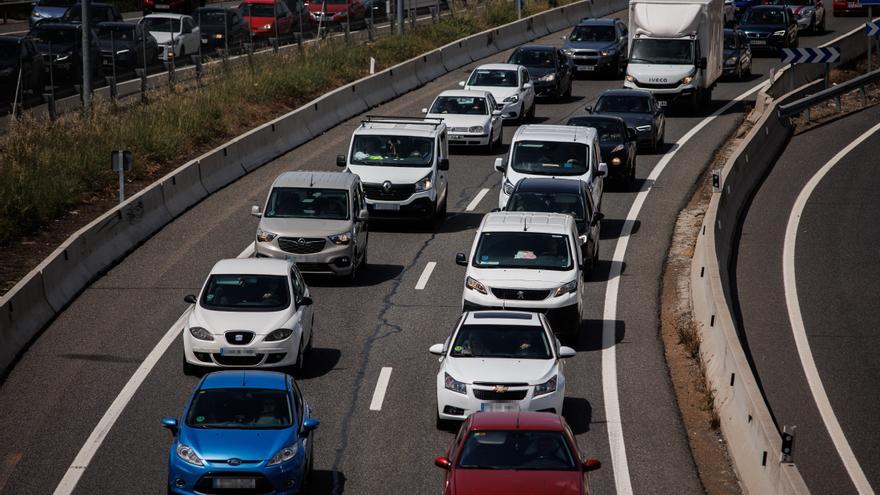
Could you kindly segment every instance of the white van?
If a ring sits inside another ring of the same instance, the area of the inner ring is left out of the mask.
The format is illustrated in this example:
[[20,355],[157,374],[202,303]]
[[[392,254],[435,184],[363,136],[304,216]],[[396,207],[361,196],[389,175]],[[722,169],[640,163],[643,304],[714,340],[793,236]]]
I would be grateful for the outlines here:
[[502,185],[499,195],[499,209],[503,209],[519,180],[528,177],[538,177],[582,180],[590,186],[597,210],[601,210],[601,200],[604,187],[604,178],[608,171],[607,164],[601,162],[597,133],[593,128],[578,126],[550,125],[525,125],[519,127],[512,139],[507,163],[503,157],[496,158],[495,167],[502,175]]
[[545,313],[555,333],[575,339],[581,321],[584,286],[583,263],[581,248],[574,217],[568,214],[524,212],[494,212],[486,215],[475,235],[469,256],[461,252],[456,255],[457,264],[467,267],[462,299],[463,311],[490,309],[510,309]]

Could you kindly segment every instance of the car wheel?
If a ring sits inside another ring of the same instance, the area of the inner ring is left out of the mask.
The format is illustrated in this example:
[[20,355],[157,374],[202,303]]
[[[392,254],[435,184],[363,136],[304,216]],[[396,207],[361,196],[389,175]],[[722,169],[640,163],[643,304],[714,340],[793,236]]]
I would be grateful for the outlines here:
[[637,160],[633,159],[628,175],[628,180],[630,188],[631,189],[633,189],[635,185],[636,177],[636,161]]
[[436,414],[435,425],[437,430],[444,431],[448,431],[446,432],[453,430],[454,422],[450,420],[441,419],[438,412]]
[[618,56],[617,60],[616,69],[616,77],[620,78],[624,76],[625,74],[626,69],[621,56]]
[[572,94],[572,88],[573,84],[572,79],[570,79],[564,96],[568,99],[569,98],[571,98]]
[[438,205],[434,216],[434,222],[438,225],[445,222],[447,214],[447,197],[445,194],[441,204]]
[[738,80],[742,80],[743,78],[742,64],[738,62],[737,66],[736,75],[736,79]]
[[201,367],[194,365],[186,361],[185,355],[183,355],[182,364],[184,376],[199,376],[201,373]]
[[536,103],[533,101],[532,105],[529,110],[528,114],[528,118],[531,122],[535,117],[536,109]]
[[356,250],[354,256],[352,257],[352,261],[351,270],[348,276],[350,282],[356,281],[359,264],[358,254]]
[[821,22],[818,28],[820,33],[825,33],[826,31],[826,16],[827,15],[823,14]]
[[297,360],[293,367],[293,371],[296,376],[302,376],[305,369],[304,362],[304,348],[301,341],[297,352]]

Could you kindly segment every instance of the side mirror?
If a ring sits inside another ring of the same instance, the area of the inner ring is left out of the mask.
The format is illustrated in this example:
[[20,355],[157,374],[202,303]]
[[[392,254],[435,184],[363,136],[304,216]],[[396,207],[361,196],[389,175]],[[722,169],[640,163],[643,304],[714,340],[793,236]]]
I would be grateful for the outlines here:
[[578,238],[581,245],[585,245],[587,243],[588,239],[587,235],[579,235]]
[[196,302],[196,296],[192,294],[191,294],[184,296],[184,301],[190,304],[195,304]]
[[465,254],[463,253],[457,253],[455,258],[456,264],[463,266],[467,266],[467,258]]
[[251,208],[251,215],[257,217],[261,217],[262,215],[260,208],[258,205],[253,205]]
[[585,472],[595,471],[601,468],[601,462],[596,459],[592,458],[585,459],[582,464],[582,467]]
[[317,429],[320,424],[319,420],[311,418],[307,418],[303,420],[302,427],[302,431],[307,432],[313,431],[313,430]]
[[523,84],[522,88],[525,89],[529,89],[533,87],[533,85],[531,82],[527,82]]
[[172,432],[172,434],[176,435],[179,429],[178,422],[176,418],[168,417],[162,418],[162,426]]
[[699,69],[703,70],[707,68],[707,59],[706,57],[702,57],[699,61]]
[[497,157],[495,160],[494,164],[494,168],[498,171],[502,173],[506,172],[505,171],[504,161],[503,157]]
[[465,81],[459,81],[458,86],[460,87],[464,87],[465,85]]
[[313,300],[310,297],[304,296],[297,301],[297,305],[300,306],[309,306],[314,304]]
[[500,110],[493,110],[492,113],[493,116],[502,116],[503,114],[504,113]]
[[426,108],[422,108],[421,111],[423,114],[427,114],[428,113],[428,109]]
[[591,114],[593,113],[593,109],[592,106],[589,105],[585,107],[586,112]]
[[336,158],[336,165],[339,167],[345,167],[347,164],[345,155],[342,154],[338,154]]
[[501,209],[496,207],[496,208],[491,209],[490,212],[499,212],[503,210]]
[[562,359],[574,357],[576,356],[576,351],[572,348],[567,346],[563,346],[559,348],[558,357]]
[[598,170],[598,176],[601,177],[606,177],[608,174],[608,167],[607,163],[603,162],[602,161],[599,165]]
[[442,344],[434,344],[429,348],[429,352],[432,354],[442,356],[444,353],[444,345]]
[[359,211],[357,216],[357,220],[364,221],[368,220],[369,218],[369,212],[367,208],[364,208]]
[[438,169],[442,171],[448,171],[449,169],[449,162],[448,158],[441,158],[438,163]]
[[450,470],[452,465],[450,460],[446,457],[441,456],[436,458],[435,458],[434,462],[436,466],[446,470]]

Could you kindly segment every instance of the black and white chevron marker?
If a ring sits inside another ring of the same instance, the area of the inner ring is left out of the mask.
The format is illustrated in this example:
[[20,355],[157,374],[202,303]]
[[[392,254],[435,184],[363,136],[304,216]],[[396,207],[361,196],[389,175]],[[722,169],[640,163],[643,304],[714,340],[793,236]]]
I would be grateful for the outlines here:
[[781,60],[783,64],[796,63],[834,63],[839,61],[840,57],[840,52],[838,48],[834,47],[818,48],[783,48],[780,52]]
[[867,36],[872,37],[877,37],[880,33],[880,23],[874,21],[870,21],[866,23],[866,32]]

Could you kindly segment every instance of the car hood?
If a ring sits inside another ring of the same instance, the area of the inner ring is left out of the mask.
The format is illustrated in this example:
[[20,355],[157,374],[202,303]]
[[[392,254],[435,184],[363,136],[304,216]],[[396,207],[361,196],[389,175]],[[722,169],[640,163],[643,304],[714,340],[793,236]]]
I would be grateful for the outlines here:
[[349,165],[348,170],[359,176],[363,183],[374,184],[381,184],[387,180],[394,184],[414,184],[432,172],[432,167],[405,167],[383,166],[361,165]]
[[264,230],[286,237],[307,237],[311,238],[326,237],[346,232],[351,229],[351,220],[343,220],[314,219],[298,218],[270,218],[262,217],[259,227]]
[[425,118],[436,118],[443,119],[445,124],[449,127],[462,127],[481,126],[485,127],[489,122],[489,115],[475,115],[453,114],[442,114],[428,113]]
[[546,382],[556,371],[556,360],[501,358],[445,358],[445,370],[451,374],[455,379],[469,383],[476,381],[494,383],[505,383],[518,382],[536,385]]
[[34,13],[39,13],[41,17],[54,18],[61,17],[66,11],[68,7],[44,6],[36,6],[32,9]]
[[[151,31],[150,33],[156,40],[158,44],[170,44],[172,36],[172,33]],[[181,36],[179,33],[174,33],[174,41],[177,43]]]
[[638,126],[652,124],[652,118],[651,114],[614,112],[601,112],[600,115],[616,116],[622,118],[625,122],[627,126],[634,129]]
[[453,481],[455,495],[505,495],[513,493],[539,493],[545,495],[577,495],[582,494],[582,480],[583,474],[579,471],[524,471],[459,469],[455,469]]
[[132,49],[133,45],[132,41],[122,41],[116,40],[112,42],[108,39],[98,39],[97,43],[100,49],[106,51],[110,51],[114,49],[118,51],[126,49]]
[[220,311],[208,310],[198,305],[188,318],[188,327],[201,326],[216,334],[221,334],[230,330],[248,330],[260,334],[266,334],[283,326],[290,317],[291,306],[281,311],[267,312],[245,311]]
[[509,87],[487,86],[469,86],[465,85],[464,90],[486,91],[492,94],[497,103],[502,103],[505,98],[518,93],[518,87]]
[[207,460],[220,461],[235,458],[245,461],[266,461],[272,458],[278,451],[292,443],[296,439],[295,428],[275,429],[254,429],[250,430],[236,429],[203,429],[187,427],[181,430],[179,441],[193,448],[200,457]]
[[572,280],[572,271],[532,269],[483,268],[470,267],[467,274],[491,287],[506,288],[539,289],[551,289],[556,288]]
[[777,25],[767,25],[765,24],[757,25],[744,24],[739,27],[739,29],[744,32],[764,33],[777,31],[786,29],[786,26],[781,24]]
[[530,79],[534,81],[535,80],[548,74],[556,73],[556,69],[553,67],[534,67],[526,66],[530,76]]
[[614,47],[614,43],[605,41],[569,41],[564,45],[563,49],[580,49],[597,50],[608,49]]

